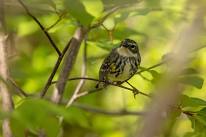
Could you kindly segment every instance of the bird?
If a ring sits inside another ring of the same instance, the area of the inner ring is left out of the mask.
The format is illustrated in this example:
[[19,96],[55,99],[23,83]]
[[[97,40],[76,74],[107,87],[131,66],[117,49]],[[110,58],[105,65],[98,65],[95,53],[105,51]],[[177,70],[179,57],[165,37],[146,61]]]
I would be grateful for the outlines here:
[[109,83],[120,85],[125,82],[129,80],[137,71],[139,66],[140,66],[141,61],[141,57],[139,51],[138,45],[134,40],[126,38],[127,39],[122,40],[119,46],[111,50],[111,51],[108,55],[104,60],[99,70],[99,81],[96,86],[96,88],[104,88],[109,85]]

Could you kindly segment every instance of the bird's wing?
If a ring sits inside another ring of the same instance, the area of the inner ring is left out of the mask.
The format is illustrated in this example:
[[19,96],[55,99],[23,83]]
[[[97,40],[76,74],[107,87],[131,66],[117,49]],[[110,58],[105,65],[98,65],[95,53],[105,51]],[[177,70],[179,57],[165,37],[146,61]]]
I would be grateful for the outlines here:
[[117,49],[113,49],[109,55],[105,58],[99,72],[99,78],[100,80],[104,80],[108,79],[106,77],[109,72],[111,72],[115,71],[116,67],[115,61],[118,57],[118,55],[115,50]]

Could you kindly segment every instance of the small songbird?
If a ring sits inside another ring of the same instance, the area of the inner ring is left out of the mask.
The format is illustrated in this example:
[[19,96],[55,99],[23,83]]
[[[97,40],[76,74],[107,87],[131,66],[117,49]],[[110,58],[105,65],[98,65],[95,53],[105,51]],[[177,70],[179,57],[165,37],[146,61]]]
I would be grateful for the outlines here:
[[119,47],[113,49],[110,53],[104,60],[99,71],[99,80],[105,82],[99,82],[96,86],[96,88],[103,88],[105,87],[110,83],[118,84],[119,85],[128,80],[137,72],[138,68],[139,64],[140,66],[141,59],[137,43],[133,40],[129,39],[126,39],[122,41]]

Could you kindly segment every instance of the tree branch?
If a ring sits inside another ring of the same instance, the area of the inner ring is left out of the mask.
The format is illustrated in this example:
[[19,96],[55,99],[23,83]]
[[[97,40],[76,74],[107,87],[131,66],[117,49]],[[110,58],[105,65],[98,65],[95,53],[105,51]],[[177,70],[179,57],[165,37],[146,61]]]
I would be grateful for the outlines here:
[[14,80],[10,79],[8,79],[8,82],[14,87],[18,94],[24,97],[28,97],[30,95],[28,94],[19,87]]
[[45,86],[42,91],[41,90],[40,97],[42,97],[42,99],[45,95],[52,82],[53,79],[61,63],[63,58],[66,53],[66,52],[70,46],[71,42],[73,38],[72,37],[66,46],[61,54],[61,56],[59,56],[53,69],[52,72],[49,77],[46,84],[45,85]]
[[[13,109],[13,104],[12,97],[10,93],[6,84],[4,81],[7,81],[9,73],[8,75],[8,71],[7,61],[6,44],[6,25],[4,21],[4,0],[0,0],[1,5],[0,8],[0,25],[1,25],[3,29],[3,33],[0,33],[0,90],[2,101],[2,110],[7,113],[11,112]],[[3,118],[2,127],[3,137],[13,137],[10,125],[10,121],[9,118],[5,118],[4,120]]]
[[131,111],[126,110],[122,109],[124,110],[112,111],[104,110],[94,107],[82,104],[77,103],[73,103],[72,106],[73,106],[86,111],[99,114],[110,116],[141,116],[145,115],[145,112],[141,112]]
[[156,64],[149,67],[145,69],[143,69],[137,72],[136,74],[139,74],[143,72],[151,70],[164,64],[166,62],[164,61],[161,62]]
[[61,52],[56,45],[51,37],[47,31],[37,18],[33,15],[32,14],[26,6],[21,0],[18,0],[18,1],[25,10],[28,15],[37,23],[46,36],[54,49],[55,49],[59,56],[61,56]]
[[78,28],[77,29],[75,33],[71,42],[70,48],[69,49],[67,53],[67,55],[64,59],[64,65],[58,79],[58,83],[57,81],[55,88],[53,92],[52,99],[53,102],[58,103],[60,102],[63,95],[67,80],[70,73],[73,67],[73,65],[76,59],[76,57],[78,53],[81,43],[88,31],[89,30],[82,26]]
[[[139,94],[149,97],[151,97],[151,96],[138,90],[139,89],[132,89],[121,85],[113,84],[115,83],[106,82],[106,84],[118,87],[125,89],[126,89],[133,92],[138,91]],[[79,80],[83,79],[93,81],[100,82],[104,82],[106,81],[102,81],[97,79],[91,78],[80,77],[76,77],[74,78],[70,78],[66,80],[68,81]],[[97,89],[89,91],[82,92],[78,94],[77,94],[76,98],[80,98],[79,97],[87,95],[101,90],[101,88],[99,89]],[[53,81],[52,84],[59,82],[57,81]]]
[[59,15],[58,19],[50,26],[45,29],[48,31],[51,29],[60,22],[65,15],[65,13],[61,13],[63,14]]
[[115,12],[122,8],[122,6],[117,6],[119,7],[115,7],[112,9],[104,16],[95,24],[90,27],[90,29],[93,29],[98,27],[102,25],[107,18]]
[[[85,77],[86,76],[86,72],[87,68],[86,69],[87,61],[87,39],[85,39],[84,47],[83,52],[83,59],[82,64],[81,77]],[[85,82],[85,79],[81,79],[76,88],[73,94],[69,100],[66,105],[66,108],[68,108],[73,102],[76,98],[77,94],[79,93]]]

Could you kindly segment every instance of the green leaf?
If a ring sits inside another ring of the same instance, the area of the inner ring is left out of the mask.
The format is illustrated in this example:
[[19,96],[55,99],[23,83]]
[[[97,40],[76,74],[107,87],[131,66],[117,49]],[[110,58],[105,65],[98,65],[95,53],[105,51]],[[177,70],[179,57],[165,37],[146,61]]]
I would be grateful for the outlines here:
[[196,114],[192,116],[188,116],[188,117],[191,121],[192,125],[192,127],[194,130],[194,134],[198,137],[205,137],[206,133],[206,129],[205,131],[206,125],[206,114],[205,116],[206,112],[206,108],[204,108],[202,109],[196,113]]
[[191,97],[185,96],[187,95],[182,95],[181,102],[181,104],[183,108],[186,107],[199,107],[206,106],[206,101],[198,98]]
[[181,78],[180,77],[180,81],[184,84],[193,86],[199,89],[201,89],[203,85],[204,81],[204,79],[198,76],[185,76]]
[[44,100],[38,99],[27,99],[17,108],[16,108],[12,114],[12,118],[11,123],[13,132],[14,132],[17,137],[22,137],[25,131],[25,130],[29,130],[31,132],[35,134],[39,132],[37,131],[43,130],[46,134],[49,137],[55,137],[58,135],[60,128],[58,117],[63,115],[64,120],[69,123],[77,123],[78,121],[78,124],[83,126],[87,126],[87,124],[84,116],[80,110],[72,108],[66,109],[65,107],[59,106],[50,102]]
[[112,30],[115,26],[115,22],[113,18],[107,18],[103,23],[103,24],[108,30]]
[[[189,97],[185,95],[182,96],[181,104],[183,108],[183,109],[187,107],[193,107],[192,111],[194,111],[194,108],[202,108],[201,110],[197,112],[194,112],[193,115],[187,115],[190,120],[192,124],[192,128],[194,129],[194,132],[190,133],[187,133],[189,134],[184,136],[188,137],[187,136],[189,137],[190,134],[192,137],[194,133],[195,137],[204,137],[206,134],[205,130],[202,130],[206,128],[206,109],[205,105],[206,107],[206,101],[202,100],[203,99]],[[204,108],[203,108],[201,107],[205,107]]]
[[122,22],[128,18],[129,14],[129,12],[121,12],[121,13],[116,15],[114,18],[116,23],[118,23]]
[[114,37],[120,39],[124,39],[135,35],[140,36],[147,37],[147,35],[145,33],[136,31],[136,30],[128,28],[126,29],[122,27],[120,28],[119,26],[116,30],[115,28],[114,34],[113,32]]
[[110,51],[114,48],[118,46],[120,44],[118,43],[114,44],[110,41],[106,40],[99,40],[101,41],[97,41],[96,44],[97,46],[105,50]]
[[83,25],[88,26],[92,21],[94,17],[87,12],[84,5],[81,0],[64,0],[65,6],[69,13]]
[[52,115],[52,113],[49,108],[52,106],[56,107],[55,106],[49,102],[37,99],[27,99],[16,109],[14,111],[12,115],[11,121],[12,129],[14,133],[17,137],[22,137],[22,134],[27,130],[35,134],[36,134],[41,130],[43,130],[48,137],[56,137],[58,134],[60,129],[58,120],[56,116],[54,115]]
[[104,8],[103,4],[101,0],[81,0],[84,5],[87,12],[93,16],[97,18],[102,14]]

